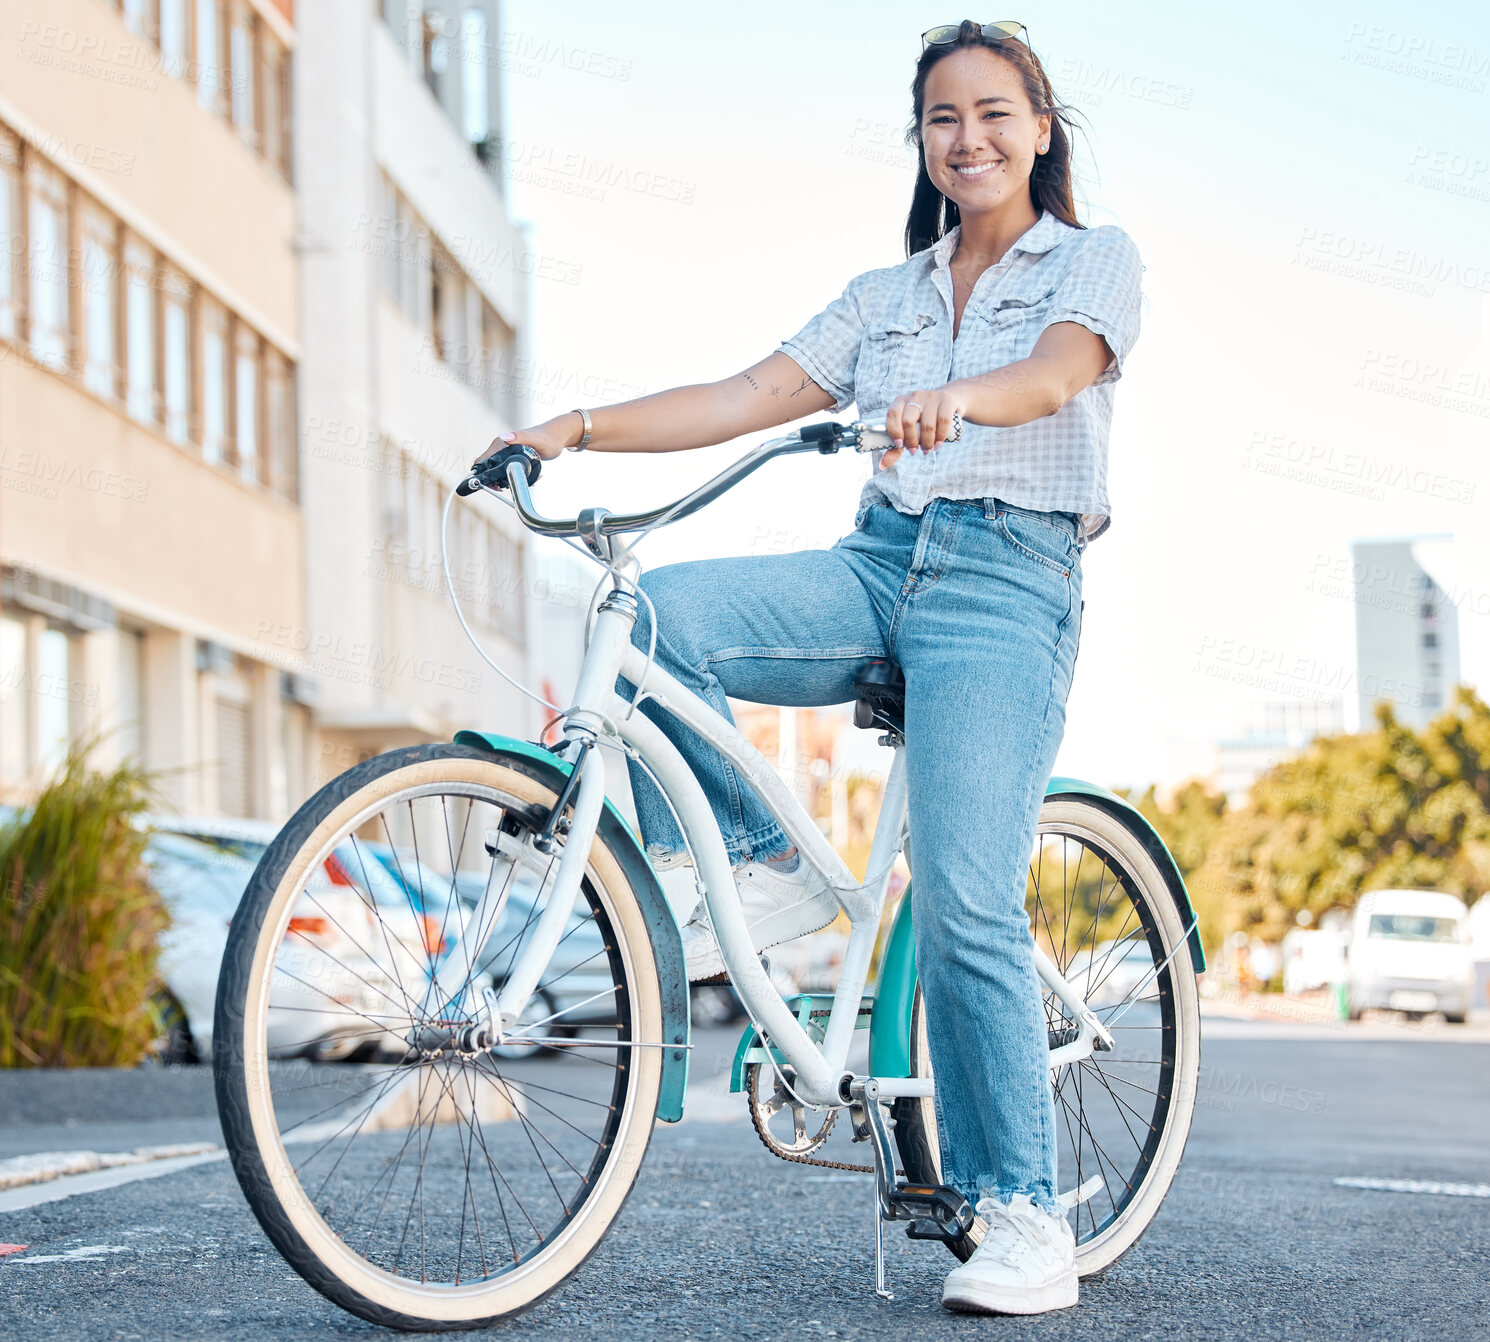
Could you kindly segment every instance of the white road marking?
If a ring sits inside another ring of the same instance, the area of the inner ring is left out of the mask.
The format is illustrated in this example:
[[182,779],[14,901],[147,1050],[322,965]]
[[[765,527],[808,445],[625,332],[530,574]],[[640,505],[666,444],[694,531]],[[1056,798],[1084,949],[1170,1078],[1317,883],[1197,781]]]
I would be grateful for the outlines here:
[[111,1168],[215,1152],[221,1148],[211,1142],[142,1146],[126,1152],[102,1153],[90,1150],[47,1151],[0,1160],[0,1190]]
[[[159,1177],[203,1163],[225,1159],[226,1152],[219,1149],[203,1153],[95,1170],[91,1172],[61,1177],[0,1192],[0,1213],[17,1211],[77,1195],[95,1192],[143,1179]],[[27,1261],[12,1258],[10,1262]]]
[[1333,1180],[1334,1185],[1378,1191],[1463,1197],[1490,1198],[1490,1183],[1461,1183],[1434,1181],[1395,1179],[1379,1179],[1352,1177],[1340,1177]]

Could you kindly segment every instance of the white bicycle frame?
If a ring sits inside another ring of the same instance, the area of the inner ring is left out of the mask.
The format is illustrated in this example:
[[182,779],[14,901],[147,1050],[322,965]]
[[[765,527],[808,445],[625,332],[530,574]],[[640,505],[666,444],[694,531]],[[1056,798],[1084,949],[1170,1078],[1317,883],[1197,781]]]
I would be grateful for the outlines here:
[[[751,1016],[795,1070],[794,1090],[810,1104],[839,1107],[849,1102],[847,1058],[868,975],[893,860],[905,842],[908,799],[903,745],[895,748],[868,861],[871,883],[861,885],[778,774],[738,729],[631,643],[637,608],[633,577],[618,576],[596,613],[571,709],[565,715],[566,750],[572,755],[585,742],[625,743],[649,767],[674,807],[695,858],[708,913],[728,975]],[[808,864],[822,876],[850,920],[849,940],[822,1043],[815,1044],[771,981],[754,949],[722,836],[704,792],[684,758],[653,721],[615,691],[618,674],[717,749],[758,794]],[[592,749],[580,767],[571,821],[558,866],[532,936],[496,996],[488,1028],[502,1037],[516,1024],[536,988],[571,916],[604,803],[605,771]],[[1112,1049],[1112,1037],[1036,941],[1035,962],[1040,979],[1079,1024],[1077,1038],[1050,1050],[1052,1069],[1090,1056],[1095,1048]],[[471,929],[491,926],[495,911],[486,904],[501,897],[490,882],[481,902],[464,920],[457,946],[446,957],[430,991],[452,993],[474,949],[463,945]],[[876,1077],[881,1099],[933,1094],[931,1079]],[[526,493],[515,470],[511,475],[519,496]]]

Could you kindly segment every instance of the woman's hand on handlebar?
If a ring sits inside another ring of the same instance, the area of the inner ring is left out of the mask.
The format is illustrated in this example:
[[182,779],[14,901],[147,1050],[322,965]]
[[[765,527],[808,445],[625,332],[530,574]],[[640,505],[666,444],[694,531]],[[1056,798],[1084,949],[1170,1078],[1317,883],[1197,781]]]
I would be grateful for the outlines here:
[[896,397],[885,412],[885,428],[898,445],[886,451],[880,461],[881,469],[890,467],[898,460],[904,450],[933,450],[942,446],[952,432],[954,412],[966,413],[965,399],[951,385],[932,390],[915,391]]
[[473,465],[478,465],[504,448],[520,444],[528,446],[543,460],[553,460],[563,453],[565,449],[579,442],[583,432],[581,417],[571,410],[531,428],[501,434],[491,444],[487,450],[478,457]]

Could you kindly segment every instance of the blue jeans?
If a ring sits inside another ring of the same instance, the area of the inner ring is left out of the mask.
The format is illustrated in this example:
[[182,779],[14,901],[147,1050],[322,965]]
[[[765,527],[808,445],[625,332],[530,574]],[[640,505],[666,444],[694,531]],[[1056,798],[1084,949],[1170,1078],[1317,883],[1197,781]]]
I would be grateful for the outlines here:
[[[854,530],[827,550],[678,563],[644,574],[642,585],[657,611],[656,662],[728,718],[726,697],[785,706],[819,706],[853,700],[855,672],[870,658],[892,656],[905,674],[905,737],[916,952],[937,1096],[944,1179],[972,1199],[1023,1194],[1054,1210],[1056,1148],[1047,1030],[1024,897],[1038,814],[1059,745],[1080,632],[1081,572],[1076,522],[1070,514],[1033,512],[990,499],[933,500],[920,515],[903,514],[885,502],[862,507]],[[714,748],[649,703],[643,707],[681,751],[705,789],[732,861],[783,852],[791,843],[754,792]],[[684,841],[654,783],[633,763],[631,777],[641,834],[653,853],[681,850]],[[645,650],[651,621],[644,602],[634,641]]]

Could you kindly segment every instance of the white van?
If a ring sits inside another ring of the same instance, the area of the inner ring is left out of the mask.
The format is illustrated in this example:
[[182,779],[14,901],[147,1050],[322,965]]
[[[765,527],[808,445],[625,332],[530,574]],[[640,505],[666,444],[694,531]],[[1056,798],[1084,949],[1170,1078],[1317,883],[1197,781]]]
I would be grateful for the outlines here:
[[1362,896],[1355,909],[1348,959],[1350,1017],[1357,1020],[1363,1010],[1374,1008],[1394,1010],[1416,1015],[1439,1011],[1450,1021],[1464,1022],[1470,1008],[1474,977],[1467,908],[1457,897],[1437,892],[1383,889]]

